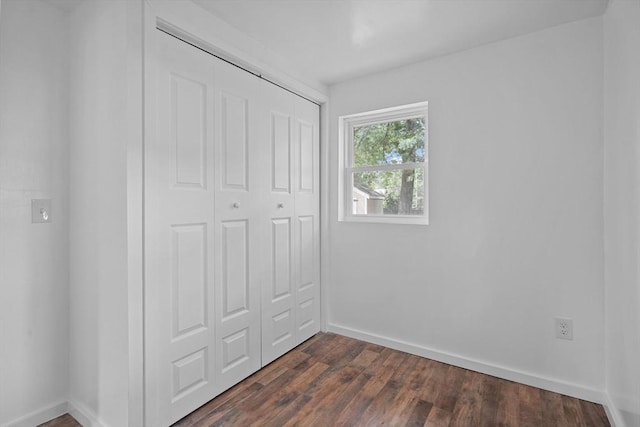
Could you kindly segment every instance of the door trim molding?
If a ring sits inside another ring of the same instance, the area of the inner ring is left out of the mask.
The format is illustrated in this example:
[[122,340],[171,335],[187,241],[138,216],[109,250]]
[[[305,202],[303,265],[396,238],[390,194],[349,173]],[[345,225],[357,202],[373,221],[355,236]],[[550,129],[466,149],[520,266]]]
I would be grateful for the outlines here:
[[[128,317],[128,363],[129,367],[128,380],[128,426],[144,426],[144,207],[144,110],[145,106],[144,91],[144,0],[127,2],[126,19],[127,61],[126,65],[127,93],[126,155],[127,239],[127,296],[128,306],[126,310]],[[87,413],[88,412],[72,399],[69,403],[69,411],[75,416],[88,418],[92,425],[96,424]]]
[[[254,74],[259,75],[275,84],[295,93],[319,105],[328,101],[328,88],[322,83],[315,81],[305,81],[295,77],[290,69],[290,64],[286,64],[283,59],[258,42],[191,2],[177,2],[170,0],[145,0],[146,12],[153,19],[144,21],[148,23],[155,22],[155,26],[168,33],[176,36],[228,62],[232,62]],[[284,69],[290,70],[285,74]]]

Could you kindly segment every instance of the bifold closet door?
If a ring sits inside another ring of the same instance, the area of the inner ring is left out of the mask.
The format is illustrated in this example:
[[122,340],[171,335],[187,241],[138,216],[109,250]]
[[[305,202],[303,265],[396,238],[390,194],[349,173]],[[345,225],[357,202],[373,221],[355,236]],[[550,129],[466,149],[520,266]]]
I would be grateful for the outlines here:
[[155,139],[145,146],[146,172],[146,296],[147,326],[145,330],[148,356],[146,370],[147,386],[154,385],[157,398],[149,403],[149,415],[157,414],[157,425],[169,425],[207,401],[218,391],[214,380],[216,353],[215,343],[214,272],[212,260],[214,253],[214,180],[213,172],[214,152],[213,116],[214,112],[214,68],[209,56],[164,33],[157,32],[158,61],[156,71],[156,114]]
[[167,427],[319,331],[320,327],[318,180],[318,106],[241,70],[163,32],[156,31],[157,54],[152,65],[154,80],[146,94],[155,114],[145,147],[145,408],[149,424]]
[[259,103],[259,81],[256,77],[220,60],[211,58],[216,64],[215,93],[216,108],[215,113],[215,160],[213,170],[215,186],[214,274],[215,278],[216,359],[216,380],[221,390],[229,388],[261,367],[261,335],[260,292],[261,282],[260,267],[262,201],[261,192],[263,165],[260,152],[253,147],[259,146],[260,131],[257,117],[261,113]]
[[146,147],[146,299],[147,385],[157,398],[147,402],[149,413],[158,418],[152,425],[170,425],[259,368],[261,362],[259,277],[252,266],[258,257],[259,227],[256,223],[257,203],[251,196],[252,187],[259,178],[254,176],[253,163],[257,162],[249,148],[252,135],[251,117],[255,112],[251,99],[256,98],[254,78],[177,39],[157,31],[158,51],[156,69],[156,121],[154,138]]
[[262,92],[266,110],[266,134],[267,150],[264,158],[267,166],[266,210],[265,267],[266,273],[262,290],[262,360],[264,366],[319,331],[319,264],[318,183],[319,113],[318,106],[263,81]]

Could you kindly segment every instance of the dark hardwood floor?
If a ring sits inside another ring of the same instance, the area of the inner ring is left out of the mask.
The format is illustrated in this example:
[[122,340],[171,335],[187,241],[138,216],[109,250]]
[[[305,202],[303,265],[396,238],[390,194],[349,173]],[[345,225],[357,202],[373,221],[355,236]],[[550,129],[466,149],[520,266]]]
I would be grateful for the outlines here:
[[[246,426],[530,426],[609,426],[603,407],[596,404],[512,382],[334,334],[322,333],[317,335],[176,423],[173,427]],[[47,427],[71,427],[77,424],[47,424]]]
[[592,403],[508,381],[334,334],[321,333],[176,423],[174,427],[209,426],[511,426],[609,426],[603,406]]
[[82,427],[71,415],[65,414],[50,421],[46,423],[40,425],[37,427]]

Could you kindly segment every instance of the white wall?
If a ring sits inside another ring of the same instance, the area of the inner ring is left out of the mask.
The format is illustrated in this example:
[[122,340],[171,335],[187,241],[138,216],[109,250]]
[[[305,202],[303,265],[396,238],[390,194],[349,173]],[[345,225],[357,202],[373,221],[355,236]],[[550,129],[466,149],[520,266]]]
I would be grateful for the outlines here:
[[[68,199],[68,81],[67,56],[68,33],[64,14],[56,8],[37,0],[3,0],[0,26],[0,425],[35,425],[65,411],[68,386]],[[32,198],[52,198],[52,222],[48,224],[31,224],[30,202]]]
[[[603,385],[603,266],[602,19],[596,18],[565,25],[394,70],[349,81],[330,87],[331,110],[330,159],[331,224],[330,241],[332,275],[328,281],[330,329],[415,351],[428,356],[586,398],[599,399]],[[421,101],[429,101],[430,187],[430,226],[407,226],[337,223],[337,116]],[[574,319],[574,341],[565,341],[554,338],[554,315]]]
[[75,416],[107,426],[126,426],[128,422],[128,404],[129,368],[128,363],[127,216],[127,165],[126,161],[127,113],[127,36],[126,19],[127,1],[91,0],[76,8],[71,17],[71,83],[70,214],[70,296],[71,312],[70,353],[70,403],[81,413],[71,412]]
[[605,164],[604,170],[605,222],[606,322],[606,388],[609,408],[619,425],[640,426],[640,276],[639,272],[640,230],[639,226],[640,206],[640,36],[640,1],[614,0],[609,5],[604,18],[605,80]]

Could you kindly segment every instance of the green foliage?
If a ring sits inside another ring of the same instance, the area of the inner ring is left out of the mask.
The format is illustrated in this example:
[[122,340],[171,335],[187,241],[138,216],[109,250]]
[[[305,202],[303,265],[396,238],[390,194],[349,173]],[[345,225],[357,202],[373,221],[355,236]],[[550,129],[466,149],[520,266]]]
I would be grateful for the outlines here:
[[[418,162],[423,162],[425,154],[425,123],[423,118],[414,118],[363,126],[355,128],[353,137],[354,149],[354,166],[372,166]],[[422,214],[424,209],[423,191],[424,187],[424,180],[422,169],[409,168],[397,170],[384,170],[356,173],[354,177],[354,184],[367,187],[385,195],[384,207],[385,214]]]

